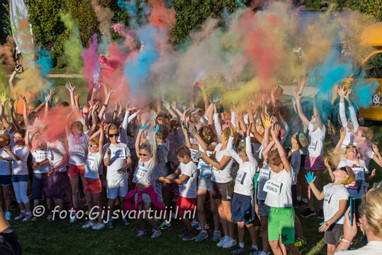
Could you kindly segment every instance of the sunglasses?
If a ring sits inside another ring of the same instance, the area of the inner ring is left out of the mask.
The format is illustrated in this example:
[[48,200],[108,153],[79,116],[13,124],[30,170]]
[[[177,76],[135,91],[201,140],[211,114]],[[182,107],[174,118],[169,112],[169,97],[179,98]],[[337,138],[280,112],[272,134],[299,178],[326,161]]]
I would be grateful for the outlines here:
[[97,147],[97,145],[93,144],[89,144],[88,147]]
[[347,170],[346,167],[342,167],[338,169],[341,169],[339,170],[345,171],[348,176],[349,174]]
[[149,155],[147,154],[142,154],[140,153],[137,155],[145,157]]
[[109,137],[118,137],[119,135],[119,133],[114,133],[116,134],[109,134]]
[[348,149],[352,148],[357,149],[357,146],[353,145],[348,145],[344,148],[347,149]]
[[82,124],[78,123],[73,125],[73,126],[77,127],[82,128]]

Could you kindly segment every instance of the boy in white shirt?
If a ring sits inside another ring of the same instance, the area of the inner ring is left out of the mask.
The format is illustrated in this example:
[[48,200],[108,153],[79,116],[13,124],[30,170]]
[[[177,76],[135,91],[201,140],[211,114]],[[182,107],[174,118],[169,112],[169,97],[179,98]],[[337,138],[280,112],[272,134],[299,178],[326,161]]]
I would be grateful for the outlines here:
[[193,215],[194,208],[196,203],[197,193],[197,168],[191,157],[191,153],[188,147],[182,145],[176,150],[176,154],[180,163],[178,169],[173,173],[164,178],[165,177],[160,177],[157,181],[168,183],[175,183],[179,185],[179,195],[176,206],[177,206],[177,209],[182,217],[182,221],[185,226],[186,230],[182,232],[179,236],[185,241],[194,240],[196,236],[195,230],[193,229],[189,218],[188,217]]
[[[110,230],[114,228],[112,221],[112,216],[114,203],[116,198],[119,196],[120,201],[121,209],[123,209],[123,204],[124,198],[127,193],[128,189],[128,177],[127,170],[130,166],[132,162],[131,158],[130,151],[126,144],[118,142],[119,132],[117,126],[112,124],[108,129],[108,136],[110,140],[110,144],[106,144],[106,152],[104,158],[104,163],[107,168],[107,173],[106,177],[107,185],[107,189],[108,207],[110,208],[110,212],[108,221],[107,226]],[[126,219],[121,219],[123,225],[128,226],[129,224]]]

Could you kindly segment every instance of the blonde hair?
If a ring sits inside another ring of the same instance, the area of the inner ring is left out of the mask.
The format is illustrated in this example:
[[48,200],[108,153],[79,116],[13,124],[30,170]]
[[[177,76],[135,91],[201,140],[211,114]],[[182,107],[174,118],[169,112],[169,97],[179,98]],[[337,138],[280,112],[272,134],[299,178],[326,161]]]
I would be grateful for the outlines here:
[[361,210],[361,214],[365,214],[368,224],[370,227],[372,232],[379,237],[382,238],[382,187],[380,182],[379,184],[375,186],[371,189],[365,194],[364,195],[362,199]]

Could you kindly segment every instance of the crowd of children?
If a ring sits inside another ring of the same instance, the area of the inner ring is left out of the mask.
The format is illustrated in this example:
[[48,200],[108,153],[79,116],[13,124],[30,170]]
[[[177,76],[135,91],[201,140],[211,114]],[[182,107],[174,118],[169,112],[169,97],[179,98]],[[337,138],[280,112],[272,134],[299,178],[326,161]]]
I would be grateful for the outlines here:
[[[382,167],[382,159],[377,147],[372,142],[373,134],[370,128],[359,126],[355,111],[349,98],[351,91],[340,87],[337,92],[340,98],[339,109],[342,126],[338,143],[333,151],[324,151],[327,129],[313,97],[313,113],[310,121],[305,114],[301,102],[301,93],[306,83],[302,82],[293,99],[294,112],[288,114],[281,102],[282,89],[275,89],[270,92],[270,100],[260,98],[240,107],[233,105],[230,112],[223,112],[219,99],[215,98],[209,103],[206,94],[204,84],[197,80],[192,89],[200,89],[203,95],[204,107],[195,108],[195,99],[191,97],[191,108],[174,102],[158,101],[156,106],[109,105],[114,92],[107,90],[91,91],[89,103],[81,109],[74,85],[66,84],[72,102],[61,102],[58,106],[70,108],[70,115],[78,114],[78,119],[68,125],[63,136],[47,141],[44,128],[36,128],[35,123],[51,114],[53,95],[48,94],[40,107],[33,108],[23,96],[19,101],[23,104],[23,113],[19,115],[13,100],[9,100],[9,117],[5,113],[5,101],[0,104],[1,131],[0,138],[0,180],[2,195],[0,201],[4,207],[7,220],[36,221],[31,210],[44,200],[47,208],[47,220],[52,221],[57,219],[51,210],[57,205],[60,211],[70,208],[90,210],[96,207],[98,212],[109,211],[88,222],[81,227],[97,230],[104,228],[114,229],[113,212],[117,209],[138,211],[137,219],[139,225],[138,238],[147,234],[145,221],[152,227],[151,238],[157,238],[172,226],[165,220],[172,215],[163,214],[157,219],[148,217],[149,210],[166,211],[176,198],[176,206],[185,228],[178,236],[183,240],[201,242],[209,237],[207,230],[213,225],[212,239],[219,248],[232,248],[232,255],[245,252],[245,227],[249,231],[251,243],[248,254],[287,254],[287,250],[292,254],[299,254],[298,247],[306,243],[300,220],[294,209],[304,209],[300,216],[306,218],[316,216],[324,220],[318,231],[323,232],[328,254],[333,254],[343,231],[343,215],[348,205],[349,198],[363,196],[376,172],[368,170],[371,158]],[[17,217],[11,217],[11,198],[17,199],[20,213]],[[125,226],[129,226],[131,219],[120,214],[120,221]],[[262,252],[258,247],[258,231],[262,232]],[[332,182],[324,186],[325,168]],[[33,207],[28,196],[28,184],[31,185]],[[77,221],[76,212],[70,215],[70,223]],[[260,222],[260,228],[256,228],[254,223],[257,217]],[[318,214],[314,201],[314,196],[318,201]],[[197,219],[200,231],[194,228]],[[351,118],[346,117],[346,105]],[[213,216],[208,223],[206,214]],[[36,113],[40,111],[46,112],[42,115]]]

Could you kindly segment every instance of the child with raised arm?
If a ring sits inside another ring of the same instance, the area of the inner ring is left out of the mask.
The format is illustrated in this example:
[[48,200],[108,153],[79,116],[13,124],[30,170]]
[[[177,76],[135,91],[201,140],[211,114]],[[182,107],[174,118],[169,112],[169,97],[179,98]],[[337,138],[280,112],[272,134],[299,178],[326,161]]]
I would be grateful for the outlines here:
[[271,175],[269,180],[265,184],[263,189],[267,194],[265,202],[270,208],[268,220],[268,240],[274,254],[277,255],[282,255],[282,250],[279,244],[279,240],[281,236],[281,241],[292,254],[300,254],[297,247],[294,244],[294,229],[295,215],[293,207],[292,194],[292,190],[293,173],[285,151],[280,142],[278,137],[280,128],[278,125],[274,125],[271,130],[272,137],[276,145],[277,150],[270,151],[265,157],[268,165],[271,170]]
[[350,167],[341,167],[333,172],[334,177],[334,181],[324,186],[323,191],[319,191],[314,183],[315,177],[313,173],[309,173],[305,176],[308,183],[314,194],[318,200],[324,200],[324,221],[319,229],[320,232],[325,232],[324,237],[324,241],[327,245],[327,254],[330,255],[334,254],[337,245],[340,238],[343,234],[343,227],[344,217],[343,217],[349,195],[344,185],[349,184],[354,180],[354,175]]
[[15,192],[16,198],[20,208],[20,215],[15,218],[16,220],[23,219],[23,221],[29,221],[32,217],[31,209],[29,199],[27,195],[28,179],[28,168],[27,163],[29,152],[28,148],[25,145],[25,134],[24,130],[16,130],[14,134],[13,139],[15,144],[12,149],[6,146],[3,148],[12,158],[12,179],[13,187]]
[[[339,110],[340,117],[342,126],[345,129],[346,133],[341,145],[341,149],[343,149],[348,145],[352,145],[354,142],[354,135],[357,130],[358,130],[359,126],[355,110],[349,97],[353,89],[349,89],[345,91],[345,89],[343,86],[336,90],[340,97]],[[347,120],[346,116],[345,105],[345,98],[348,103],[348,107],[350,114],[350,120]]]
[[[42,197],[42,192],[46,200],[48,211],[48,221],[50,221],[52,217],[50,213],[52,208],[51,207],[51,199],[49,194],[49,184],[48,180],[49,164],[49,160],[47,154],[47,147],[45,142],[41,138],[41,133],[34,133],[31,140],[33,141],[29,142],[29,137],[31,130],[27,130],[25,137],[25,143],[28,148],[32,154],[33,170],[32,193],[34,207],[38,206]],[[34,217],[30,220],[36,221],[38,217]]]
[[[304,125],[308,126],[309,133],[309,137],[308,154],[305,159],[305,163],[304,166],[306,173],[310,172],[314,172],[317,177],[315,180],[315,185],[319,188],[321,188],[322,176],[323,171],[325,168],[323,157],[323,152],[324,142],[326,134],[326,127],[322,122],[319,115],[315,100],[315,95],[313,98],[313,110],[314,112],[310,121],[306,117],[302,110],[300,98],[302,97],[296,92],[295,95],[297,110],[299,116]],[[314,208],[313,199],[310,188],[308,190],[308,198],[309,196],[308,206],[302,214],[301,217],[305,218],[310,217],[316,215],[316,212]],[[323,218],[322,204],[319,200],[319,209],[318,218]]]
[[[104,228],[104,224],[102,221],[102,207],[101,200],[102,184],[100,179],[100,175],[102,170],[101,166],[103,157],[104,133],[104,128],[105,126],[102,122],[99,127],[100,138],[94,137],[90,138],[88,145],[88,153],[85,167],[85,171],[84,175],[85,179],[85,187],[84,189],[89,211],[92,214],[89,214],[89,221],[81,227],[84,229],[92,227],[92,229],[97,230]],[[98,205],[98,210],[93,208]],[[98,212],[98,217],[94,217]],[[98,222],[96,222],[97,219],[98,218]]]
[[1,202],[0,204],[0,208],[2,208],[3,200],[5,204],[5,217],[7,221],[11,221],[10,202],[10,198],[9,193],[11,185],[11,170],[10,168],[12,160],[11,156],[4,150],[4,147],[9,146],[10,142],[10,138],[9,135],[5,134],[0,134],[0,181],[2,197],[0,198]]
[[258,255],[257,236],[253,221],[255,218],[255,211],[253,198],[254,194],[254,179],[257,170],[258,164],[253,155],[250,134],[251,127],[250,125],[246,132],[245,145],[242,141],[238,147],[238,154],[232,149],[232,155],[239,165],[239,169],[236,176],[232,204],[232,221],[237,222],[239,244],[230,254],[238,254],[244,252],[244,237],[245,231],[244,227],[245,225],[250,233],[252,244],[249,254],[252,255]]
[[151,215],[148,215],[149,211],[148,210],[152,204],[160,207],[158,200],[158,195],[156,194],[152,185],[153,181],[153,174],[154,168],[157,162],[157,146],[156,137],[157,129],[154,130],[153,134],[153,143],[152,147],[148,142],[142,143],[142,137],[147,131],[147,125],[145,124],[140,127],[135,145],[137,154],[139,160],[134,174],[133,183],[136,183],[135,190],[131,191],[126,195],[126,199],[133,197],[135,206],[138,211],[138,222],[140,229],[138,230],[137,237],[143,237],[146,233],[144,219],[152,226],[152,233],[151,238],[155,238],[160,237],[161,233],[156,222]]
[[[123,209],[123,200],[127,193],[128,189],[128,175],[127,170],[131,164],[131,155],[129,149],[125,143],[118,143],[118,137],[120,136],[119,131],[117,125],[111,124],[107,130],[107,136],[111,142],[105,146],[106,153],[103,160],[104,164],[107,168],[106,183],[107,181],[107,193],[109,212],[109,216],[107,226],[110,230],[114,228],[112,218],[114,203],[118,196],[120,200],[121,209]],[[124,226],[128,226],[129,222],[124,218],[122,218],[121,221]]]
[[177,210],[182,218],[182,221],[186,229],[180,233],[180,237],[185,241],[194,240],[196,236],[195,230],[192,228],[191,223],[189,217],[193,215],[196,202],[197,192],[197,168],[195,164],[191,158],[191,154],[190,149],[183,145],[176,149],[176,154],[180,163],[179,167],[174,173],[169,175],[166,177],[160,177],[157,181],[168,183],[175,183],[179,185],[179,195],[176,206],[177,206]]

